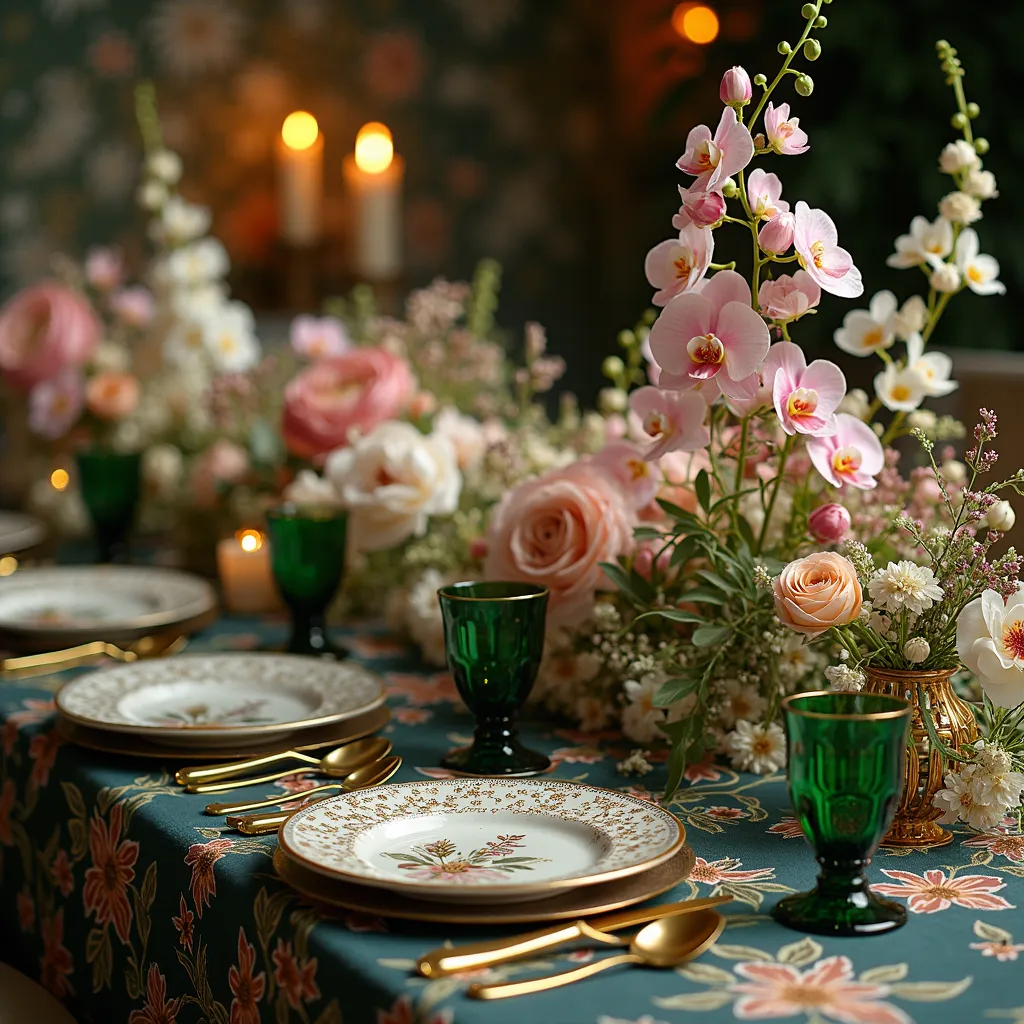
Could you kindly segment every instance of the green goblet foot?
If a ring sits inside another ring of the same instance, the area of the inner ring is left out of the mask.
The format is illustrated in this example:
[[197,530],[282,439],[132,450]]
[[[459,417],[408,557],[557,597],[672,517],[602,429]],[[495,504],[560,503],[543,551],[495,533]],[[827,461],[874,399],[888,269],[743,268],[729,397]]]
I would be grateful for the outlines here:
[[141,490],[140,454],[91,449],[76,454],[81,495],[93,526],[100,562],[109,564],[126,541],[133,524]]
[[823,873],[815,890],[786,897],[779,901],[772,910],[772,916],[784,926],[809,933],[846,936],[883,934],[898,928],[907,922],[907,910],[902,904],[875,896],[870,890],[866,878],[862,875],[852,878],[844,887]]
[[548,770],[550,759],[523,746],[516,737],[515,717],[534,684],[543,652],[546,610],[549,593],[546,587],[513,582],[456,583],[438,591],[444,625],[447,661],[460,695],[477,720],[472,746],[450,752],[442,761],[443,766],[468,775],[528,776]]

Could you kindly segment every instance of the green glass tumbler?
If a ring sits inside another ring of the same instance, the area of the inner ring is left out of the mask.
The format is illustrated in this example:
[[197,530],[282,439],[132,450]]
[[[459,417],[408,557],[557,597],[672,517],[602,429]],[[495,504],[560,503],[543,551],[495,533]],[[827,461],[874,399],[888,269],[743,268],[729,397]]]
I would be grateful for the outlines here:
[[549,595],[547,587],[515,582],[462,582],[441,588],[438,593],[443,620],[447,661],[460,695],[476,719],[473,745],[449,753],[441,765],[467,774],[482,775],[525,776],[548,770],[551,761],[543,754],[526,749],[516,738],[515,720],[536,679],[544,648],[546,611]]
[[342,581],[346,563],[347,511],[329,507],[314,508],[286,505],[267,511],[272,572],[278,589],[291,614],[292,631],[285,650],[290,653],[345,658],[349,652],[330,641],[325,622],[325,614]]
[[870,693],[821,691],[790,696],[782,702],[788,746],[788,786],[796,816],[816,856],[820,869],[816,889],[781,899],[771,913],[780,924],[805,932],[843,936],[883,934],[906,923],[906,907],[872,894],[864,871],[891,823],[902,791],[911,706],[901,698]]
[[81,495],[92,523],[98,549],[99,560],[104,563],[112,562],[118,549],[127,539],[133,524],[141,492],[141,456],[138,452],[126,453],[97,449],[90,449],[76,454]]

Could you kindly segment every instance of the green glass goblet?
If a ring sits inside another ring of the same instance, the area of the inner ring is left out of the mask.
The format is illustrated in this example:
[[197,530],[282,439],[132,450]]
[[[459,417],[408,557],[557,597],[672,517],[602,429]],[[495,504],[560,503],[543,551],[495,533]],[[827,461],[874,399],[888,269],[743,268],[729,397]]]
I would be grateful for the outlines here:
[[822,691],[793,695],[782,701],[788,745],[788,786],[795,813],[820,865],[816,889],[781,899],[771,913],[780,924],[805,932],[843,936],[883,934],[906,923],[906,907],[878,897],[870,891],[865,870],[892,820],[902,791],[911,705],[898,697],[867,693]]
[[535,682],[543,653],[548,592],[547,587],[515,582],[463,582],[440,588],[438,593],[443,620],[447,661],[460,695],[477,720],[472,746],[448,753],[441,765],[467,774],[519,776],[532,775],[550,768],[550,760],[543,754],[526,749],[516,738],[515,717]]
[[292,631],[285,650],[290,653],[345,658],[349,652],[330,641],[325,624],[325,614],[342,581],[346,562],[347,512],[333,507],[302,507],[287,505],[267,511],[272,573],[279,591],[291,614]]
[[90,449],[76,454],[81,494],[92,523],[98,549],[99,560],[104,563],[112,562],[117,550],[126,540],[133,524],[141,490],[140,453],[125,453],[99,449]]

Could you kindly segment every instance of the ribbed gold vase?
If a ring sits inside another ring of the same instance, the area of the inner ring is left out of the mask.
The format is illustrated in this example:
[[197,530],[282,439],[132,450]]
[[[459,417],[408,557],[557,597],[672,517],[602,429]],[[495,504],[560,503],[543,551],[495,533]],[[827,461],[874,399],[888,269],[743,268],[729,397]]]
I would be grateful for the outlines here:
[[[904,790],[892,824],[881,845],[915,848],[939,847],[952,841],[954,834],[936,823],[942,812],[933,805],[933,798],[944,786],[944,765],[941,753],[932,746],[923,716],[930,713],[937,734],[945,745],[955,750],[960,750],[974,743],[978,737],[977,723],[970,706],[955,694],[949,681],[955,670],[921,671],[868,668],[864,691],[902,697],[912,704],[911,745],[906,762]],[[921,705],[919,693],[927,698],[928,710]]]

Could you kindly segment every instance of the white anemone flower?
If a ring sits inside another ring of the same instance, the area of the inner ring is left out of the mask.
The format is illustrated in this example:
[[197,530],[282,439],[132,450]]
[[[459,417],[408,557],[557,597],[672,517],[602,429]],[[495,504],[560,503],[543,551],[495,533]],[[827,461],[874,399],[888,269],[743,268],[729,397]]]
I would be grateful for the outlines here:
[[875,392],[878,398],[886,408],[892,411],[902,411],[909,412],[918,408],[928,393],[926,380],[922,374],[909,367],[901,368],[890,362],[874,379]]
[[776,723],[754,725],[748,721],[742,720],[737,722],[735,730],[729,733],[726,738],[726,749],[734,767],[741,771],[748,771],[760,774],[768,774],[781,770],[785,764],[786,756],[785,736],[781,727]]
[[962,664],[976,676],[989,699],[998,706],[1012,708],[1024,701],[1024,584],[1018,584],[1017,592],[1005,602],[997,591],[987,590],[963,609],[957,620],[957,652]]
[[891,291],[883,290],[876,293],[870,301],[868,310],[852,310],[845,315],[842,327],[834,331],[834,340],[839,349],[859,357],[866,357],[880,350],[889,348],[895,342],[895,319],[898,305],[896,297]]
[[907,368],[922,378],[924,382],[925,394],[931,398],[949,394],[958,388],[957,382],[950,379],[953,364],[951,358],[943,353],[934,351],[925,353],[923,340],[920,334],[915,333],[907,341]]
[[934,266],[952,252],[954,242],[952,224],[941,215],[932,223],[922,216],[915,216],[911,222],[909,234],[901,235],[896,239],[895,246],[896,251],[886,259],[888,267],[907,268],[927,263]]
[[245,304],[238,302],[228,302],[218,314],[203,321],[203,338],[206,349],[216,370],[221,373],[243,373],[255,366],[260,357],[260,348],[254,332],[254,320],[252,312]]
[[998,262],[993,256],[979,253],[979,241],[977,233],[973,228],[965,228],[957,240],[954,259],[967,287],[979,295],[1004,294],[1006,290],[1005,285],[998,280],[1000,270]]

